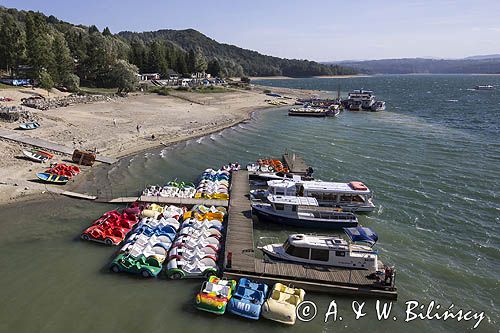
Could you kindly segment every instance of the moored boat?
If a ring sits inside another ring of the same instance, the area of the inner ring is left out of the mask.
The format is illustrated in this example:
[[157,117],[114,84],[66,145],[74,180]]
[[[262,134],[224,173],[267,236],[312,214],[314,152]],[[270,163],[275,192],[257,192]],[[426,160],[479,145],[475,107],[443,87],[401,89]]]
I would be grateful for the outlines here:
[[386,108],[385,101],[376,101],[371,107],[371,111],[376,112],[380,111],[384,111]]
[[327,110],[322,108],[304,107],[302,108],[293,108],[289,109],[288,114],[290,116],[296,116],[315,117],[326,117],[327,115]]
[[354,227],[358,225],[358,219],[353,213],[347,212],[343,212],[338,209],[327,207],[318,207],[318,203],[316,199],[311,197],[302,197],[275,195],[269,195],[267,199],[268,203],[258,202],[252,204],[252,212],[262,220],[268,221],[280,224],[298,227],[325,229],[341,229],[347,227]]
[[282,180],[271,180],[267,182],[268,188],[268,194],[292,196],[297,196],[312,197],[317,199],[319,206],[334,207],[340,208],[345,211],[358,212],[369,212],[374,210],[375,206],[372,200],[372,191],[363,183],[358,181],[354,181],[347,183],[306,180],[284,179]]
[[[375,273],[378,269],[378,256],[377,251],[372,249],[373,245],[377,242],[378,238],[377,234],[369,228],[363,227],[345,228],[344,230],[350,239],[350,243],[340,237],[297,234],[290,235],[286,241],[282,244],[273,244],[267,245],[261,248],[264,253],[270,257],[275,259],[304,264],[309,264],[323,266],[331,266],[367,270]],[[368,245],[357,244],[353,242],[362,242]]]

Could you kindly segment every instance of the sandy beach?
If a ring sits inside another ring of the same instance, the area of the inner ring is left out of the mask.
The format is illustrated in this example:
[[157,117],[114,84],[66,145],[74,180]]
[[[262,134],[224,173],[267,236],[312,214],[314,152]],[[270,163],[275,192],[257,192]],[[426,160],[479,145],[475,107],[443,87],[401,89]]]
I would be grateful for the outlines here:
[[[234,125],[248,119],[254,110],[274,107],[268,104],[269,97],[263,93],[263,88],[258,86],[251,90],[232,90],[221,93],[172,92],[170,96],[162,96],[155,94],[133,94],[125,98],[115,98],[110,101],[76,105],[44,111],[29,109],[42,126],[36,130],[23,132],[22,134],[79,149],[95,149],[103,156],[119,158],[159,146],[168,145],[195,137],[206,135]],[[0,140],[0,204],[33,197],[43,193],[64,191],[64,187],[44,184],[35,181],[35,173],[44,171],[46,166],[22,158],[22,150],[31,148],[12,141]],[[20,98],[38,93],[47,95],[39,89],[0,89],[0,96],[13,98],[14,102],[2,103],[4,105],[20,105]],[[273,91],[295,98],[309,97],[312,91],[278,88]],[[52,162],[69,162],[70,156],[57,154]],[[0,122],[0,127],[13,130],[20,124]],[[49,97],[65,96],[67,94],[55,91]],[[89,167],[82,167],[83,173]],[[293,104],[293,99],[287,102]]]

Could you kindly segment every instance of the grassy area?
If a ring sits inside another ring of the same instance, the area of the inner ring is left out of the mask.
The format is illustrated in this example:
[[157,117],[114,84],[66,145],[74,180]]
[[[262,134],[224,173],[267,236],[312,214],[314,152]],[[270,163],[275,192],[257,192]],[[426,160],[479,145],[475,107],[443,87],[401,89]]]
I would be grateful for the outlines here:
[[163,87],[153,87],[149,89],[149,92],[154,93],[156,93],[163,96],[168,96],[171,90],[172,90],[171,88]]
[[117,93],[118,88],[103,88],[85,87],[80,87],[80,91],[85,93],[92,94],[113,94]]
[[7,84],[0,83],[0,89],[17,89],[20,87],[9,85],[5,85]]
[[227,89],[223,87],[220,87],[211,86],[207,87],[202,87],[194,89],[191,90],[191,91],[199,93],[222,93],[231,92],[232,90]]

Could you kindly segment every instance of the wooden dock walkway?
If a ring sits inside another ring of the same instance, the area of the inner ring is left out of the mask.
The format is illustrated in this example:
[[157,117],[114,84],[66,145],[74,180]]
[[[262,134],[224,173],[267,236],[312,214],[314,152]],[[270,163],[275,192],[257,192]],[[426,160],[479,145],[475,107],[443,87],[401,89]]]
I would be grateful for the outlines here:
[[96,201],[98,202],[111,203],[132,203],[136,201],[147,203],[152,203],[173,205],[186,206],[202,205],[209,206],[219,206],[228,207],[228,200],[209,199],[199,198],[201,199],[191,198],[175,198],[171,197],[151,196],[140,196],[136,197],[125,197],[110,199],[112,200],[98,198]]
[[224,275],[229,278],[248,277],[268,283],[274,283],[279,282],[303,288],[307,291],[316,291],[336,294],[397,299],[397,290],[385,287],[370,277],[368,272],[364,270],[353,270],[335,267],[313,266],[282,262],[271,262],[256,257],[253,234],[253,222],[251,212],[251,203],[248,197],[249,190],[248,171],[239,171],[233,173],[232,177],[226,234],[224,263],[223,264]]
[[283,160],[288,167],[289,171],[294,174],[301,175],[305,175],[308,173],[308,169],[309,167],[305,162],[302,157],[294,153],[284,153],[283,156]]
[[[250,200],[248,196],[250,190],[248,176],[248,171],[243,170],[232,173],[230,193],[230,197],[228,213],[228,220],[226,232],[225,253],[225,260],[224,267],[230,266],[230,270],[243,271],[254,271],[254,253],[253,230],[253,223],[251,213],[251,207]],[[231,258],[229,265],[228,261],[228,253]]]
[[[9,140],[41,148],[69,155],[73,154],[74,149],[66,146],[55,143],[42,139],[32,137],[17,131],[7,129],[3,128],[0,128],[0,137]],[[112,164],[118,161],[117,159],[101,156],[96,156],[96,161],[108,164]]]

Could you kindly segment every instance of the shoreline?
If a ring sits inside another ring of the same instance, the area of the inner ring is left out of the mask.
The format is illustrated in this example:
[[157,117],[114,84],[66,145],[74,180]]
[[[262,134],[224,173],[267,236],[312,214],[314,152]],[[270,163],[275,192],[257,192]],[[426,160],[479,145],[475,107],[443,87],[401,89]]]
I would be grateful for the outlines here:
[[[233,91],[225,93],[204,94],[190,93],[187,97],[202,101],[198,104],[179,99],[175,96],[159,96],[155,94],[146,94],[134,95],[121,100],[78,105],[45,111],[30,110],[43,120],[43,130],[26,134],[42,134],[37,136],[54,142],[67,143],[71,138],[75,148],[83,142],[100,147],[99,154],[120,159],[163,147],[168,147],[219,132],[250,120],[256,112],[271,111],[277,107],[266,102],[268,98],[263,92],[263,87],[255,87],[253,91]],[[63,191],[77,188],[87,180],[86,176],[91,167],[81,167],[82,172],[64,187],[39,183],[33,180],[35,173],[45,166],[27,161],[19,157],[22,149],[30,148],[16,142],[1,139],[0,144],[0,176],[5,181],[0,184],[0,206],[49,198],[47,192],[57,195]],[[310,92],[297,89],[279,88],[282,92],[295,98],[306,96]],[[145,114],[150,118],[148,122],[144,120],[144,131],[136,133],[133,120],[137,120],[142,116],[137,113]],[[131,119],[119,118],[119,129],[108,124],[116,111],[121,116],[125,113]],[[58,153],[53,162],[67,162],[71,157]],[[154,117],[164,118],[168,128],[161,127],[162,122],[156,121]],[[17,124],[0,123],[0,127],[12,127]],[[96,163],[94,167],[103,168],[104,164]],[[123,124],[128,124],[125,131],[121,130]],[[151,133],[155,134],[155,140],[150,139]],[[106,120],[101,119],[105,114]]]
[[[363,74],[353,74],[351,75],[325,75],[306,77],[299,77],[277,76],[262,76],[250,77],[251,80],[283,80],[287,79],[295,80],[299,79],[316,78],[322,79],[323,78],[337,78],[341,79],[348,78],[369,77],[373,75]],[[235,80],[239,80],[239,78],[234,78]]]

